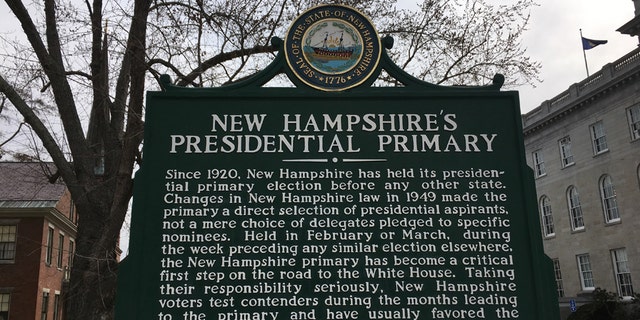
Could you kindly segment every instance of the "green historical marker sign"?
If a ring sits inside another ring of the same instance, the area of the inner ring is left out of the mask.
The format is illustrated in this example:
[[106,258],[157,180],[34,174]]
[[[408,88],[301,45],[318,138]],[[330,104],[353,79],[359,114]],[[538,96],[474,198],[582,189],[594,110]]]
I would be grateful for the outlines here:
[[[130,253],[121,267],[117,309],[117,319],[203,320],[464,319],[552,319],[558,315],[551,265],[542,251],[532,176],[524,157],[517,92],[500,92],[500,76],[492,86],[464,88],[435,86],[409,77],[390,62],[378,38],[368,20],[349,7],[319,6],[302,15],[292,26],[286,40],[273,42],[282,49],[273,64],[251,80],[225,88],[189,89],[166,85],[165,91],[148,93],[143,166],[136,176]],[[397,88],[368,87],[383,68],[405,85]],[[262,88],[263,82],[284,71],[298,88]]]

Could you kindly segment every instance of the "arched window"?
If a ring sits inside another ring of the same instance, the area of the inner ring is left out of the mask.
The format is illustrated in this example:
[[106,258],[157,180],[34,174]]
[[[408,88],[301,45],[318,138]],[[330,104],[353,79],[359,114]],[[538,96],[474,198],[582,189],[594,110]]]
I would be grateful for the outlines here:
[[576,188],[574,186],[570,186],[567,192],[567,199],[569,211],[571,225],[572,231],[580,230],[584,229],[584,224],[583,215],[580,202],[579,195]]
[[616,222],[620,220],[620,216],[617,203],[615,189],[610,176],[606,175],[601,178],[600,183],[600,189],[603,211],[605,218],[605,222],[608,223]]
[[543,196],[540,201],[540,211],[542,223],[542,227],[543,231],[545,237],[550,237],[555,235],[553,219],[551,206],[549,198],[545,196]]

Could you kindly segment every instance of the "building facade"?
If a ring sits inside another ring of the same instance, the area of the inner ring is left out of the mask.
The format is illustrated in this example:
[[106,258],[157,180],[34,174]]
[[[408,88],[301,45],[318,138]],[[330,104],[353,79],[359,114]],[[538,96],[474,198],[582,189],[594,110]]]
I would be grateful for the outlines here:
[[562,312],[566,315],[573,304],[588,301],[592,292],[599,287],[629,300],[635,292],[640,292],[640,195],[640,49],[636,49],[612,63],[606,65],[599,71],[523,116],[524,137],[528,163],[534,171],[545,254],[553,259]]
[[55,167],[49,164],[37,163],[0,162],[0,320],[61,320],[64,315],[65,296],[69,269],[72,264],[75,246],[76,226],[77,217],[69,194],[64,185],[58,181],[50,182],[51,176],[55,176]]

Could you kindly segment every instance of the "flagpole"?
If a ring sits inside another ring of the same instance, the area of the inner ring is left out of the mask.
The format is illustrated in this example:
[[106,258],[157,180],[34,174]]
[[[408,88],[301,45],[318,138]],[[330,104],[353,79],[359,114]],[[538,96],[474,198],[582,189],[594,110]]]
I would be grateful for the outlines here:
[[581,27],[580,29],[581,43],[582,49],[583,47],[583,52],[584,60],[587,76],[588,77],[590,76],[588,66],[586,54],[586,51],[582,42],[583,37]]

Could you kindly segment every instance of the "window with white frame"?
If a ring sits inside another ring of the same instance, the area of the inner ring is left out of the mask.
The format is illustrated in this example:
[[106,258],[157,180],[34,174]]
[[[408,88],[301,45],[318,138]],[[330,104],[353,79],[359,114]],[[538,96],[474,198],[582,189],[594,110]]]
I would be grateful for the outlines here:
[[69,219],[72,223],[77,224],[77,217],[75,204],[73,200],[70,201]]
[[0,263],[10,263],[14,261],[16,253],[16,239],[17,225],[0,225]]
[[534,169],[536,177],[540,177],[546,175],[546,170],[543,156],[541,150],[537,150],[532,153],[532,157],[534,166]]
[[633,140],[640,139],[640,104],[634,106],[627,109],[627,113],[630,131],[631,133],[631,139]]
[[589,254],[583,254],[581,255],[577,255],[577,260],[582,289],[585,290],[590,291],[595,289],[595,287]]
[[11,296],[10,293],[0,293],[0,319],[9,319],[9,312],[10,300]]
[[616,196],[616,192],[610,176],[606,175],[601,178],[600,183],[600,191],[603,209],[603,211],[605,218],[605,222],[608,223],[616,222],[620,220],[620,216],[618,208]]
[[69,239],[68,257],[67,266],[69,268],[71,268],[73,264],[73,260],[75,252],[75,242],[73,239]]
[[558,259],[554,259],[553,261],[555,278],[556,282],[558,297],[564,297],[564,293],[562,276],[560,267],[560,263]]
[[584,222],[579,195],[577,190],[574,186],[570,186],[567,192],[567,199],[569,211],[571,226],[572,230],[575,231],[584,229]]
[[45,291],[42,296],[41,315],[41,320],[45,320],[47,319],[49,300],[49,292]]
[[608,147],[603,122],[599,121],[590,126],[593,149],[595,155],[608,151]]
[[60,293],[56,292],[54,296],[53,311],[53,320],[60,320],[61,318],[61,300]]
[[63,264],[63,260],[64,248],[65,237],[63,233],[59,233],[58,247],[57,256],[57,266],[58,268],[62,268]]
[[561,159],[563,168],[574,164],[574,158],[572,154],[571,147],[571,141],[569,136],[568,136],[559,140],[559,146]]
[[45,262],[47,265],[51,265],[52,259],[53,249],[53,245],[54,231],[53,227],[49,227],[48,230],[46,246],[46,251]]
[[625,247],[619,249],[611,250],[612,262],[613,263],[618,292],[621,297],[630,297],[634,295],[633,287],[631,279],[631,274],[630,269],[628,265],[628,259]]
[[543,196],[540,201],[540,212],[542,221],[542,226],[543,232],[545,237],[550,237],[555,235],[554,229],[554,225],[551,206],[549,198],[545,196]]

